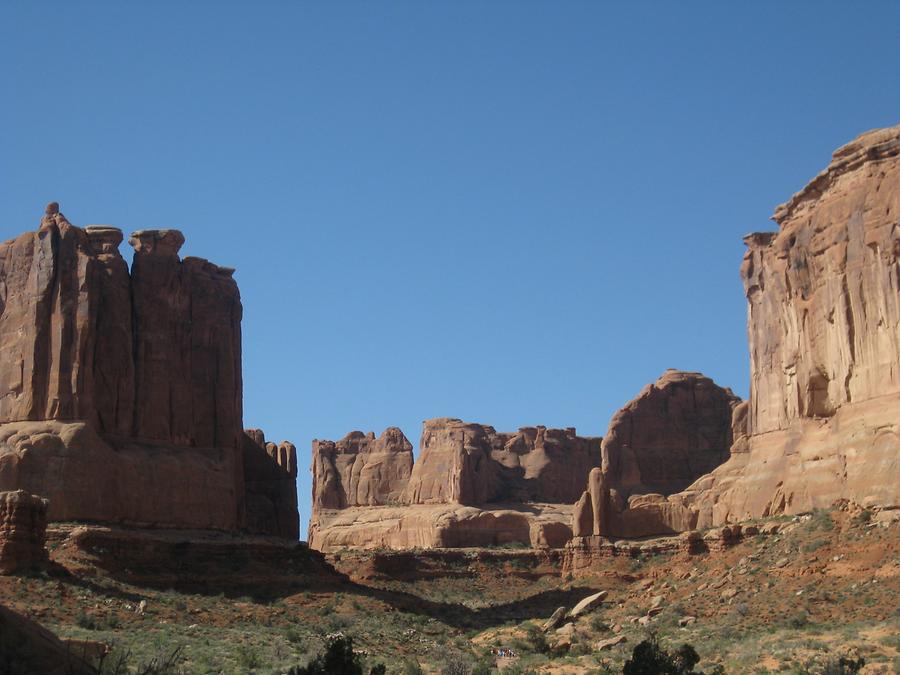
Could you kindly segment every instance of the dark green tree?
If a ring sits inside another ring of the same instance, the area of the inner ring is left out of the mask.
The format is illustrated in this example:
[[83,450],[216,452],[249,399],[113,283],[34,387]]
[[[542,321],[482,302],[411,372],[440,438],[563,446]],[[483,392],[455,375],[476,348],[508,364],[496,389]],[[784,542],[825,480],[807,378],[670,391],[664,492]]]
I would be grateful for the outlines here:
[[[363,675],[363,666],[361,658],[354,653],[352,638],[345,636],[336,636],[329,639],[325,653],[318,656],[305,667],[294,667],[289,671],[289,675]],[[370,675],[384,675],[386,667],[382,664],[377,664],[371,668]]]
[[661,647],[655,634],[646,639],[634,648],[631,658],[624,664],[623,675],[701,675],[693,670],[694,666],[700,661],[700,657],[691,645],[684,644],[671,654]]

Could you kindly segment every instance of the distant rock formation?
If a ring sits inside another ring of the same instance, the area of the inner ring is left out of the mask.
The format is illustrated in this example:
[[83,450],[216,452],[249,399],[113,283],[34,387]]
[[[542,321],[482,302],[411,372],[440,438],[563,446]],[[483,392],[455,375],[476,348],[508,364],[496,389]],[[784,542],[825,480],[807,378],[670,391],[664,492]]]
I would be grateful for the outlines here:
[[412,446],[399,429],[387,429],[378,440],[373,434],[351,433],[339,442],[313,441],[313,509],[309,530],[310,546],[324,551],[336,548],[388,548],[485,546],[516,543],[538,547],[560,547],[571,537],[571,503],[579,494],[590,470],[600,464],[600,439],[578,437],[573,429],[548,429],[544,427],[525,427],[514,433],[498,433],[491,427],[448,418],[439,418],[424,422],[419,462],[413,463]]
[[440,418],[425,421],[421,440],[421,457],[413,468],[404,501],[413,504],[449,503],[471,505],[508,502],[572,503],[582,491],[585,477],[599,462],[600,438],[577,437],[574,429],[548,429],[544,427],[524,427],[515,433],[499,433],[489,426],[467,423],[452,418]]
[[49,499],[49,520],[73,519],[235,530],[246,526],[242,446],[241,301],[232,271],[199,258],[177,256],[185,237],[176,230],[146,230],[133,233],[128,242],[136,249],[131,272],[117,249],[123,238],[120,229],[104,226],[74,227],[52,202],[47,208],[39,229],[0,245],[0,478],[0,490],[22,489]]
[[399,428],[392,427],[385,430],[378,439],[373,433],[351,432],[338,442],[314,440],[312,445],[313,505],[314,512],[324,509],[341,509],[349,507],[399,504],[410,477],[413,466],[412,446]]
[[47,518],[47,500],[20,491],[0,492],[0,574],[8,574],[42,565],[47,561],[48,555],[45,547]]

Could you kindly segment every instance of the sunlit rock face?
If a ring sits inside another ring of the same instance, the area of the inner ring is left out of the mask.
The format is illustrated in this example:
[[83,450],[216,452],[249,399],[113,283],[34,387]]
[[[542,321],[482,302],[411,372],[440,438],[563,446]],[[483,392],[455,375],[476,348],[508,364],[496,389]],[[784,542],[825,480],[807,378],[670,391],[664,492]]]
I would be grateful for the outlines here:
[[313,508],[309,530],[309,544],[316,549],[361,548],[459,547],[516,544],[538,547],[561,547],[571,536],[571,504],[579,495],[590,470],[600,464],[600,439],[577,436],[574,429],[549,429],[543,426],[523,427],[516,432],[502,433],[491,427],[450,418],[438,418],[424,422],[419,460],[413,463],[412,446],[399,429],[389,428],[377,439],[373,433],[352,432],[339,441],[313,441]]
[[[667,533],[784,513],[799,513],[846,499],[866,505],[897,506],[900,500],[900,236],[900,126],[866,133],[836,151],[828,168],[774,212],[779,231],[748,235],[741,273],[747,297],[751,376],[749,401],[734,408],[732,423],[731,459],[677,494],[616,502],[612,490],[600,491],[599,503],[606,505],[610,535]],[[594,531],[587,511],[593,494],[589,489],[574,517],[578,533]]]
[[866,133],[836,151],[828,168],[774,212],[778,232],[749,235],[741,273],[748,301],[748,329],[751,364],[751,388],[747,424],[749,456],[741,457],[739,477],[712,509],[715,521],[779,512],[797,512],[845,498],[865,503],[896,504],[900,498],[900,284],[900,126]]
[[[241,336],[242,304],[232,270],[195,257],[178,257],[185,237],[177,230],[142,230],[130,235],[135,257],[130,270],[119,251],[123,233],[112,226],[75,227],[51,202],[38,227],[0,246],[0,490],[24,490],[48,499],[47,519],[122,522],[151,526],[254,530],[246,515],[246,499],[273,490],[292,494],[297,468],[281,468],[260,449],[262,461],[247,466],[259,470],[249,493],[244,479],[242,405]],[[264,532],[297,537],[297,526],[289,523],[290,504],[281,499],[279,525],[266,524]]]

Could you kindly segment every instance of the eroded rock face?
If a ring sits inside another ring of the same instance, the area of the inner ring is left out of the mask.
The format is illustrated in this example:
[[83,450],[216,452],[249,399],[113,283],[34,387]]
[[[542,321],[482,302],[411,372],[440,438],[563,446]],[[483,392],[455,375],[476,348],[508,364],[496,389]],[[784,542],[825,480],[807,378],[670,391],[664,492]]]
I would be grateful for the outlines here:
[[655,383],[647,385],[638,396],[617,412],[612,419],[602,445],[604,471],[610,484],[625,498],[633,494],[657,493],[667,495],[684,489],[701,476],[727,460],[733,440],[732,422],[733,410],[741,401],[730,390],[720,387],[702,374],[668,370]]
[[411,445],[398,429],[389,429],[379,438],[356,431],[338,442],[318,441],[313,443],[313,509],[309,531],[310,547],[321,549],[353,548],[470,547],[516,543],[537,547],[561,547],[571,536],[571,503],[580,492],[591,468],[600,465],[600,439],[578,437],[573,429],[523,428],[514,433],[497,433],[492,427],[441,417],[424,423],[419,461],[414,464]]
[[296,488],[297,466],[296,448],[291,442],[283,442],[278,445],[266,442],[262,430],[250,429],[245,431],[242,447],[247,529],[253,533],[269,534],[295,540],[299,539],[299,519]]
[[324,509],[342,509],[347,507],[396,504],[400,502],[413,468],[412,446],[399,428],[392,427],[387,429],[377,439],[373,433],[351,432],[338,442],[314,440],[312,446],[313,499],[313,511]]
[[47,500],[18,489],[18,491],[0,492],[0,574],[7,574],[41,565],[47,561],[47,552],[45,547],[47,518]]
[[751,365],[751,390],[747,419],[747,453],[738,453],[703,485],[710,494],[697,500],[702,522],[725,523],[774,513],[794,513],[828,505],[840,498],[871,504],[898,504],[900,493],[900,269],[900,126],[866,133],[836,151],[828,168],[774,213],[779,232],[749,235],[741,272],[749,306],[748,319]]
[[428,504],[422,505],[353,507],[337,510],[322,510],[311,519],[308,542],[311,548],[325,552],[346,549],[393,549],[486,547],[514,544],[536,548],[562,548],[571,537],[572,506],[563,504],[522,504],[470,506],[455,504]]
[[599,465],[600,438],[577,437],[574,429],[548,429],[542,426],[521,428],[517,433],[498,433],[493,427],[446,418],[425,421],[420,447],[421,456],[414,466],[405,497],[406,502],[415,504],[452,503],[471,505],[510,502],[573,503],[581,493],[586,477],[592,468]]
[[120,230],[106,226],[75,227],[60,213],[58,203],[48,205],[39,229],[0,245],[0,437],[0,490],[21,488],[50,498],[50,519],[75,519],[225,529],[245,528],[245,492],[242,455],[241,302],[232,271],[198,258],[178,258],[185,237],[176,230],[136,231],[129,240],[136,250],[131,272],[117,249],[123,238]]
[[754,518],[808,511],[843,499],[866,505],[896,506],[900,501],[900,373],[897,366],[900,346],[900,264],[900,127],[866,133],[835,152],[830,166],[774,213],[780,231],[746,236],[747,251],[740,271],[749,303],[748,322],[751,362],[751,400],[734,408],[731,459],[669,498],[651,495],[622,504],[616,520],[632,532],[655,534],[724,525]]

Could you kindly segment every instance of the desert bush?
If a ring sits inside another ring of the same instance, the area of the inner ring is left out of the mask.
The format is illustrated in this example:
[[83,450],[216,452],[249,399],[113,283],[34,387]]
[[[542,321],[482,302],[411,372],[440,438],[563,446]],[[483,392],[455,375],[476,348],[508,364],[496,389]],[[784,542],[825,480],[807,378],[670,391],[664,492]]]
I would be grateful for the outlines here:
[[423,675],[423,671],[418,661],[412,659],[408,659],[403,663],[402,670],[402,675]]
[[701,659],[692,646],[684,644],[671,654],[661,647],[657,637],[651,634],[647,639],[640,643],[634,648],[631,658],[625,662],[622,673],[626,675],[700,675],[692,669]]
[[77,625],[82,628],[89,630],[98,630],[98,625],[95,619],[84,611],[84,609],[80,609],[75,620]]
[[[288,671],[288,675],[363,675],[363,667],[361,657],[354,652],[352,638],[347,636],[337,636],[328,640],[325,653],[319,655],[305,667],[295,666]],[[369,671],[370,675],[384,675],[386,670],[384,664],[375,664]]]
[[542,654],[547,654],[550,650],[550,646],[543,631],[535,625],[531,624],[526,628],[526,644],[529,650],[535,653]]
[[462,655],[455,653],[450,653],[447,657],[441,670],[441,675],[470,675],[470,664]]

